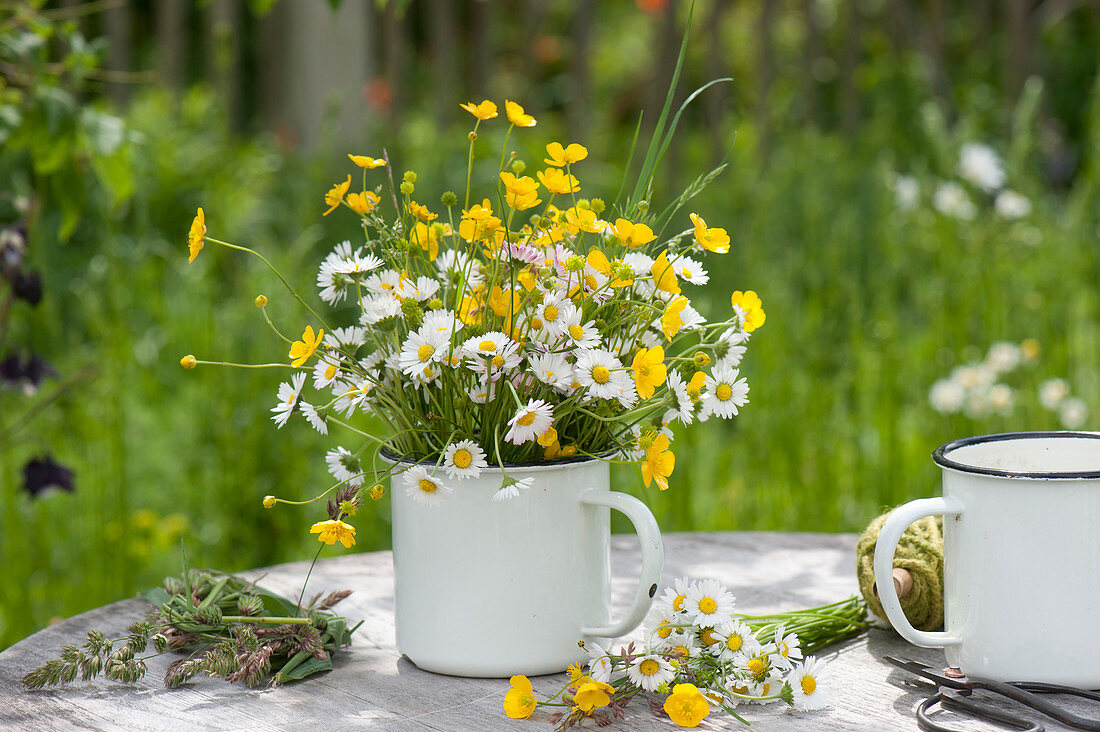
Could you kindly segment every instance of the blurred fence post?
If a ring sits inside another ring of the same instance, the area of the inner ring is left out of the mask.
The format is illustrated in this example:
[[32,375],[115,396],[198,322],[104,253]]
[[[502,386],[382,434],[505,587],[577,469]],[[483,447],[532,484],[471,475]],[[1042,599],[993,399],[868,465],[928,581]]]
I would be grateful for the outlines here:
[[467,50],[470,61],[468,87],[471,95],[479,100],[489,96],[492,92],[490,80],[491,67],[491,35],[489,31],[490,18],[487,0],[472,0],[469,5],[468,45]]
[[427,24],[431,46],[431,57],[433,65],[432,95],[434,103],[437,123],[442,126],[455,117],[459,96],[456,50],[456,24],[453,0],[428,0]]
[[816,126],[819,125],[820,110],[819,106],[818,83],[814,73],[814,69],[822,54],[822,40],[820,22],[817,12],[817,0],[803,0],[802,7],[804,24],[806,36],[803,48],[802,93],[805,121]]
[[770,144],[770,124],[769,93],[774,75],[774,53],[773,34],[776,17],[776,3],[772,0],[763,0],[758,18],[756,40],[758,44],[757,65],[757,118],[760,158],[761,162],[766,162],[769,156]]
[[[722,35],[722,21],[728,10],[728,0],[714,0],[710,14],[706,20],[706,40],[708,51],[705,56],[706,77],[704,81],[730,76]],[[729,143],[722,126],[728,93],[725,85],[717,85],[707,91],[704,102],[704,111],[714,159],[719,160],[724,154]]]
[[849,0],[847,4],[847,16],[844,25],[844,54],[842,58],[841,83],[841,120],[843,132],[850,136],[855,134],[860,118],[859,92],[856,84],[855,73],[862,53],[863,31],[863,17],[860,0]]
[[570,50],[570,72],[571,82],[568,96],[567,117],[568,130],[571,140],[582,140],[586,137],[590,105],[589,92],[589,67],[591,27],[593,20],[593,0],[577,0],[570,26],[570,36],[572,40],[572,46]]
[[1029,73],[1034,20],[1030,17],[1033,4],[1030,0],[1007,0],[1008,28],[1008,57],[1004,65],[1005,75],[1005,91],[1012,106],[1018,101],[1024,82]]
[[243,92],[241,74],[241,41],[243,16],[239,0],[211,0],[205,11],[207,22],[203,23],[207,32],[205,60],[207,76],[226,111],[232,129],[239,130],[243,127]]
[[[130,3],[126,2],[120,6],[107,9],[103,14],[104,31],[109,40],[109,44],[106,68],[111,71],[126,72],[132,69],[132,9]],[[120,106],[125,104],[129,97],[130,89],[126,83],[112,83],[107,86],[108,93],[113,101]]]
[[162,83],[177,92],[182,88],[185,80],[185,54],[187,37],[187,7],[184,0],[160,0],[156,5],[156,31],[159,56],[157,63]]

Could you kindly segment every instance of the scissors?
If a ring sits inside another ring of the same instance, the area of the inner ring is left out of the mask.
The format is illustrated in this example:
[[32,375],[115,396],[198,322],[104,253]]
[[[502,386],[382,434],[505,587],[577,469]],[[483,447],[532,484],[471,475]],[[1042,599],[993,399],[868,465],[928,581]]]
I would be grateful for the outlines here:
[[952,728],[939,724],[928,713],[937,703],[943,708],[973,717],[1001,723],[1026,732],[1043,732],[1043,725],[1019,718],[1003,711],[970,699],[971,694],[975,689],[987,690],[1018,702],[1074,729],[1100,732],[1100,719],[1091,719],[1076,715],[1043,698],[1042,694],[1066,694],[1100,702],[1100,693],[1060,685],[1034,682],[1014,682],[1008,683],[974,677],[968,677],[955,670],[942,671],[920,662],[887,655],[883,657],[888,663],[936,683],[937,691],[918,706],[916,714],[919,728],[931,732],[955,732]]

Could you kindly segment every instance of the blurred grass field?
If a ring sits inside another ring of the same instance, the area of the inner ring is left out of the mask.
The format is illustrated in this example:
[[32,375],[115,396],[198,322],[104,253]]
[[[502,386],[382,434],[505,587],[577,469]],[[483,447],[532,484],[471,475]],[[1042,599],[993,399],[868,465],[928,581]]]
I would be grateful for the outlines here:
[[[614,470],[615,488],[645,496],[663,530],[859,531],[885,507],[937,492],[939,477],[928,455],[942,442],[973,433],[1060,427],[1053,415],[1027,402],[1009,416],[941,416],[928,403],[931,384],[996,341],[1037,340],[1042,350],[1029,378],[1066,377],[1095,416],[1100,407],[1100,85],[1086,90],[1081,168],[1069,189],[1053,190],[1041,166],[1041,127],[1035,112],[1046,91],[1035,82],[1010,115],[976,114],[947,124],[932,102],[911,106],[919,113],[900,125],[891,103],[876,106],[856,137],[802,126],[771,135],[766,157],[757,123],[745,116],[730,120],[738,135],[727,171],[690,206],[733,235],[731,254],[706,260],[715,292],[699,296],[703,313],[730,307],[719,294],[735,288],[760,292],[767,315],[741,368],[751,384],[750,403],[736,420],[681,428],[674,445],[678,463],[667,493],[646,492],[634,466]],[[63,375],[93,366],[98,376],[41,414],[26,438],[0,449],[0,649],[56,618],[124,597],[179,569],[181,543],[194,563],[230,571],[311,556],[317,541],[306,532],[317,510],[260,507],[264,494],[310,497],[329,484],[322,456],[340,437],[322,438],[299,420],[278,432],[267,417],[280,375],[229,369],[180,370],[181,355],[252,363],[281,360],[285,350],[264,325],[251,299],[264,292],[274,321],[292,332],[304,322],[301,310],[259,263],[213,247],[188,266],[184,234],[197,205],[204,206],[211,233],[267,253],[302,295],[312,299],[316,265],[334,243],[356,234],[349,221],[319,217],[321,194],[344,172],[345,152],[391,152],[397,170],[417,170],[427,201],[463,184],[466,120],[444,129],[414,113],[393,139],[364,139],[363,149],[350,151],[325,143],[309,156],[285,153],[271,136],[236,137],[211,93],[198,87],[177,100],[156,91],[140,94],[125,117],[140,142],[133,160],[136,193],[123,210],[91,205],[72,241],[52,242],[61,214],[46,210],[31,251],[44,276],[45,299],[15,319],[10,337],[45,354]],[[1017,221],[997,216],[988,197],[971,190],[979,214],[971,222],[942,215],[928,203],[938,181],[955,179],[959,145],[985,141],[1004,155],[1009,187],[1029,197],[1033,211]],[[596,160],[581,177],[587,194],[614,197],[628,141],[617,127],[595,125],[587,144]],[[19,466],[47,446],[76,472],[77,490],[32,498],[19,489]],[[713,162],[713,140],[691,120],[680,135],[675,176],[659,185],[664,199]],[[358,552],[389,545],[388,498],[358,514]],[[511,143],[528,162],[542,158],[538,141],[564,138],[563,121],[548,113],[535,132]],[[895,173],[912,174],[922,187],[919,205],[901,211],[889,182]],[[485,134],[484,166],[495,166],[503,125]]]

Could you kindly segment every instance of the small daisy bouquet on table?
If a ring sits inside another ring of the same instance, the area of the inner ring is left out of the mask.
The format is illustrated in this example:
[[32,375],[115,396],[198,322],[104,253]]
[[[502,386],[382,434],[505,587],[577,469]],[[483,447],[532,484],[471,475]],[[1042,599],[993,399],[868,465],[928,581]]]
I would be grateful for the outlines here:
[[809,654],[867,629],[865,604],[857,597],[813,609],[763,616],[734,613],[735,597],[716,580],[691,581],[685,577],[676,581],[654,606],[643,645],[632,643],[614,653],[592,642],[583,644],[591,659],[587,665],[570,667],[568,683],[548,700],[539,701],[528,678],[513,676],[503,709],[512,718],[529,718],[538,706],[562,707],[547,718],[560,729],[569,729],[592,717],[598,727],[624,718],[626,704],[641,694],[654,714],[685,727],[696,727],[715,707],[748,724],[733,708],[745,704],[769,704],[782,701],[797,710],[817,710],[830,704],[829,675],[825,662]]
[[[748,400],[748,385],[737,371],[751,334],[766,321],[760,298],[751,290],[732,292],[729,306],[709,322],[691,303],[686,287],[709,282],[701,256],[727,253],[731,237],[692,211],[682,231],[671,226],[682,209],[724,166],[702,176],[660,213],[646,201],[655,167],[675,128],[677,114],[664,137],[663,114],[633,193],[608,203],[587,193],[580,177],[590,152],[579,143],[547,142],[530,176],[528,163],[507,149],[512,133],[534,128],[538,122],[514,101],[504,102],[507,124],[493,180],[475,197],[471,180],[483,128],[501,115],[496,103],[486,101],[461,105],[473,117],[464,194],[444,193],[436,207],[418,201],[417,173],[406,171],[396,187],[386,157],[348,155],[361,176],[349,175],[324,194],[324,216],[339,211],[359,218],[363,239],[338,243],[320,264],[315,283],[331,312],[323,316],[294,292],[280,272],[275,274],[312,317],[299,338],[287,338],[268,316],[264,295],[255,300],[269,326],[287,343],[288,363],[261,365],[291,369],[292,376],[279,386],[272,417],[279,428],[299,416],[323,434],[338,428],[362,443],[353,448],[336,447],[325,457],[337,482],[317,498],[329,495],[329,519],[312,526],[322,542],[353,545],[355,528],[346,522],[365,496],[382,497],[384,477],[402,471],[404,488],[417,500],[434,507],[490,466],[501,468],[502,482],[492,501],[514,498],[528,485],[508,477],[508,467],[581,457],[638,462],[644,483],[666,489],[675,464],[670,424],[735,417]],[[200,208],[188,236],[192,262],[207,242],[255,255],[274,270],[259,252],[208,236],[204,212]],[[386,425],[386,436],[368,434],[352,423],[356,415],[370,415]],[[185,356],[185,369],[213,362]],[[269,508],[283,499],[268,496],[263,503]]]

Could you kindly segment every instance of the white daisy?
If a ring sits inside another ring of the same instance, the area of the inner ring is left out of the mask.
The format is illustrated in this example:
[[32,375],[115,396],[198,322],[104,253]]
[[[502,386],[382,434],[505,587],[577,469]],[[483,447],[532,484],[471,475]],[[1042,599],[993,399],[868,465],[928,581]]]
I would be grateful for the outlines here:
[[320,297],[326,302],[333,305],[343,301],[353,281],[345,275],[337,274],[336,269],[339,262],[354,256],[351,242],[346,240],[341,242],[325,257],[319,268],[316,282],[317,286],[321,290]]
[[609,683],[613,668],[613,664],[606,650],[596,642],[589,641],[585,643],[584,648],[591,658],[588,665],[588,675],[595,681],[603,683]]
[[452,488],[448,486],[432,475],[424,465],[417,465],[403,472],[402,477],[406,487],[406,493],[419,503],[431,507],[437,506],[453,492]]
[[467,389],[467,394],[473,403],[479,404],[483,404],[496,396],[496,383],[487,381],[483,378],[479,384]]
[[401,283],[401,277],[400,273],[394,270],[384,270],[373,274],[368,277],[363,284],[363,288],[369,293],[373,295],[385,295],[392,298],[396,292]]
[[464,325],[455,312],[448,309],[431,310],[425,314],[421,327],[422,330],[433,330],[450,334],[460,331]]
[[396,293],[399,298],[411,298],[420,302],[429,300],[438,292],[440,285],[438,281],[432,278],[420,275],[414,283],[411,279],[406,279],[401,281]]
[[423,376],[425,368],[429,368],[434,364],[439,363],[446,357],[449,346],[448,333],[430,329],[422,328],[409,334],[400,351],[399,366],[401,371],[410,377],[419,378]]
[[479,336],[472,337],[463,342],[461,349],[464,358],[487,360],[496,355],[501,354],[507,345],[512,342],[508,336],[498,331],[491,331]]
[[561,336],[566,326],[565,320],[576,312],[576,305],[561,292],[551,292],[546,295],[541,303],[536,309],[536,315],[541,321],[548,336],[555,339]]
[[572,348],[591,349],[599,347],[601,340],[599,332],[595,326],[595,322],[591,320],[582,324],[580,311],[575,310],[561,317],[563,328],[560,338],[564,340],[567,346]]
[[776,648],[774,656],[776,665],[783,670],[790,669],[794,661],[801,660],[803,656],[798,636],[794,633],[785,633],[785,626],[781,625],[776,630],[773,641]]
[[305,418],[321,435],[328,435],[328,427],[326,418],[321,416],[313,405],[301,400],[299,403],[300,410]]
[[781,701],[781,697],[774,696],[782,689],[784,682],[782,675],[778,673],[771,673],[764,680],[750,687],[750,695],[760,697],[774,697],[767,699],[756,699],[751,701],[752,704],[763,705],[771,704]]
[[553,424],[553,407],[542,400],[530,400],[527,405],[518,410],[509,423],[509,429],[504,438],[516,446],[534,440],[545,432]]
[[692,424],[694,417],[695,405],[690,397],[686,383],[678,371],[674,369],[669,371],[666,381],[666,385],[675,398],[675,404],[673,410],[674,417],[686,425]]
[[721,368],[716,368],[706,378],[706,390],[704,396],[704,404],[710,412],[722,418],[729,418],[738,414],[738,408],[742,406],[748,402],[747,396],[749,389],[746,378],[739,378],[737,369]]
[[760,645],[748,625],[738,620],[732,620],[714,628],[714,635],[719,641],[709,648],[723,661],[732,661],[740,654],[751,656],[758,652]]
[[521,490],[528,490],[534,485],[534,479],[530,477],[518,480],[507,478],[503,481],[501,488],[494,493],[490,500],[494,503],[517,497]]
[[684,658],[695,658],[702,655],[702,650],[699,646],[694,634],[685,631],[681,629],[677,629],[661,642],[656,649],[660,652],[669,653],[678,653]]
[[823,708],[829,704],[829,690],[827,686],[828,678],[824,663],[811,655],[803,662],[795,665],[787,678],[790,685],[795,709],[804,710],[814,710]]
[[685,612],[692,623],[700,627],[712,627],[729,620],[734,608],[734,597],[725,587],[715,580],[709,579],[700,582],[689,588],[684,605]]
[[313,387],[318,390],[330,387],[341,375],[341,373],[336,362],[326,355],[321,355],[315,364],[313,370]]
[[671,626],[680,622],[675,616],[676,614],[671,609],[671,607],[659,602],[654,604],[652,613],[648,621],[648,632],[654,634],[659,640],[666,640],[677,630]]
[[547,353],[528,357],[529,368],[539,381],[559,390],[567,388],[574,378],[574,369],[563,354]]
[[681,331],[689,331],[697,329],[706,324],[706,318],[700,313],[690,304],[684,307],[680,314],[681,320]]
[[272,419],[280,429],[286,424],[297,405],[306,377],[305,372],[297,372],[291,378],[290,383],[284,382],[279,385],[277,394],[278,402],[275,407],[269,410],[275,413]]
[[632,662],[626,672],[631,683],[649,692],[655,692],[660,685],[672,681],[675,673],[668,661],[661,657],[653,654],[647,654],[639,657]]
[[353,486],[362,485],[364,477],[359,459],[346,449],[339,446],[326,452],[325,459],[329,471],[337,481]]
[[471,440],[465,439],[448,445],[444,453],[443,467],[449,477],[453,480],[460,480],[468,478],[477,478],[482,470],[488,467],[484,450],[475,442]]
[[360,279],[368,273],[383,265],[383,261],[372,253],[362,254],[356,253],[335,263],[332,269],[337,275],[344,275],[354,280]]
[[706,285],[709,281],[709,275],[699,262],[685,256],[681,256],[676,259],[675,266],[678,278],[694,285]]
[[975,143],[968,143],[961,146],[958,172],[961,177],[989,192],[993,191],[1002,187],[1006,180],[1003,164],[995,151],[987,145]]
[[1017,219],[1027,216],[1032,211],[1032,204],[1028,198],[1014,191],[1006,189],[1000,192],[997,196],[994,203],[994,208],[997,214],[1003,218],[1010,219]]
[[350,349],[354,349],[366,344],[367,329],[359,326],[337,327],[325,335],[324,340],[325,345],[335,349],[345,348]]
[[365,325],[375,325],[388,318],[397,317],[401,315],[400,303],[394,298],[388,295],[376,295],[362,298],[362,313],[359,321]]
[[679,613],[687,612],[684,604],[688,592],[695,583],[685,577],[675,579],[672,587],[667,587],[659,601],[659,604],[668,608],[670,612]]
[[938,186],[933,193],[932,202],[934,208],[944,215],[964,220],[973,220],[977,214],[977,209],[962,186],[954,182],[946,182]]
[[744,333],[735,328],[724,331],[715,344],[715,368],[736,368],[740,363],[747,348],[743,344],[746,339]]
[[594,397],[604,399],[616,399],[623,389],[623,377],[630,381],[621,362],[612,354],[603,350],[596,349],[579,351],[575,367],[575,378],[580,385],[588,389],[588,394]]

